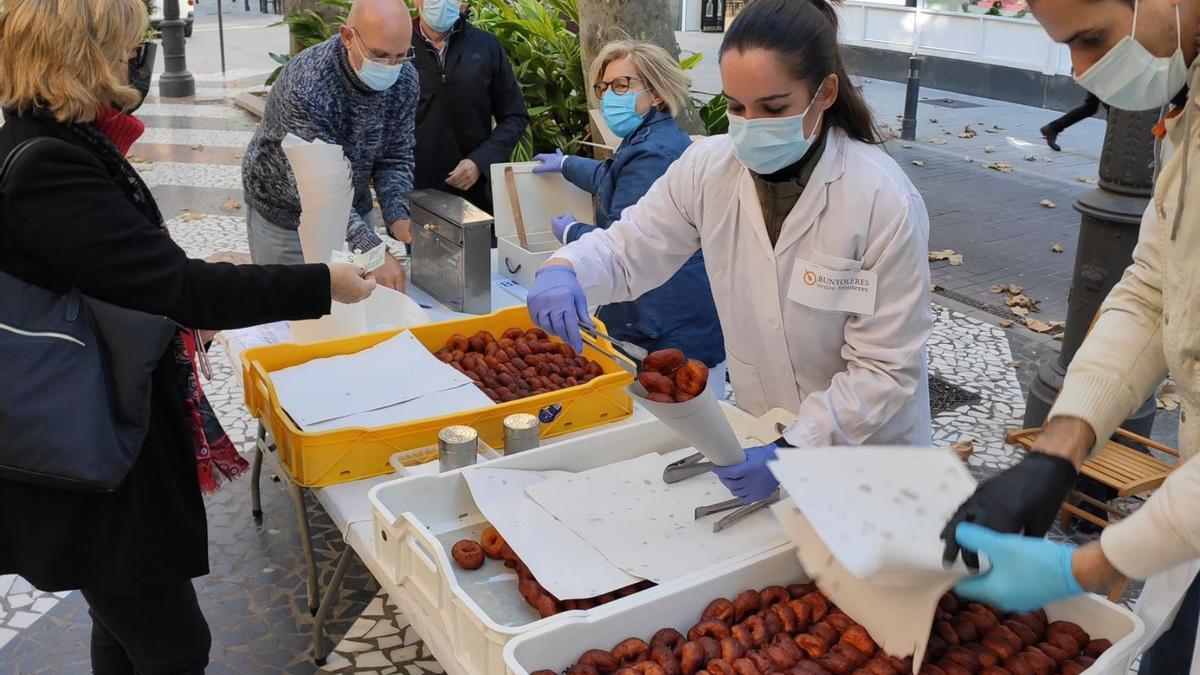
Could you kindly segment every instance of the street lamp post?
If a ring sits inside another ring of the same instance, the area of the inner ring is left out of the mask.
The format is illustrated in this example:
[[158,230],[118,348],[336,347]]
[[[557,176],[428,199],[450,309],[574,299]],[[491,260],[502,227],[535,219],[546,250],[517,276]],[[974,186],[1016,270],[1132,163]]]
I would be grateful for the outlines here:
[[168,98],[189,97],[195,95],[195,82],[193,76],[187,69],[184,29],[186,23],[181,17],[178,0],[163,0],[163,19],[160,25],[164,60],[164,71],[159,80],[159,93],[161,97]]
[[[1071,289],[1069,296],[1066,329],[1060,354],[1043,362],[1028,391],[1024,427],[1037,427],[1043,424],[1062,386],[1067,368],[1083,341],[1101,304],[1131,262],[1142,216],[1151,198],[1154,176],[1154,140],[1151,130],[1157,119],[1158,111],[1132,112],[1109,109],[1108,124],[1099,166],[1099,187],[1078,197],[1074,207],[1082,215]],[[1156,410],[1153,396],[1121,426],[1144,436],[1149,437]]]

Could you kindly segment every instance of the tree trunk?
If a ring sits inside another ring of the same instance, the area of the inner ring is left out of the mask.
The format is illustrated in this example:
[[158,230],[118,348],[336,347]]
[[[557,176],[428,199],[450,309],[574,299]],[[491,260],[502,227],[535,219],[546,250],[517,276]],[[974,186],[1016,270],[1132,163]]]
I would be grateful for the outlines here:
[[[318,0],[283,0],[283,15],[288,15],[307,10],[312,10],[316,12],[328,21],[333,19],[337,14],[337,9],[324,5]],[[295,56],[302,49],[293,35],[290,40],[290,55]]]
[[[591,64],[605,44],[616,40],[629,39],[652,43],[663,48],[677,60],[680,55],[680,48],[676,39],[668,0],[578,0],[582,59],[586,77]],[[694,109],[690,108],[677,120],[688,133],[702,133],[702,125]],[[593,83],[588,81],[588,104],[594,108],[599,106],[590,88]]]

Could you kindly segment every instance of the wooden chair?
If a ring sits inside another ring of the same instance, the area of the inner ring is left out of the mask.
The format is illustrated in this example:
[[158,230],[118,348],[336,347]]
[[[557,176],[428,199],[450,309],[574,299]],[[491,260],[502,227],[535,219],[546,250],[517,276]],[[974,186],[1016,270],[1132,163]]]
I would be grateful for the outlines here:
[[[1147,454],[1142,453],[1110,438],[1101,449],[1085,460],[1079,473],[1114,489],[1119,497],[1125,498],[1152,490],[1161,486],[1175,466]],[[1106,503],[1073,489],[1062,506],[1060,521],[1064,529],[1068,526],[1071,518],[1075,517],[1103,528],[1126,515]],[[1118,429],[1115,436],[1134,442],[1177,458],[1181,455],[1177,450],[1123,429]],[[1029,450],[1042,429],[1034,428],[1010,432],[1006,437],[1006,442],[1022,445]],[[1103,519],[1077,506],[1081,502],[1096,507],[1109,515],[1110,519]],[[1117,602],[1125,589],[1125,584],[1109,593],[1109,601]]]

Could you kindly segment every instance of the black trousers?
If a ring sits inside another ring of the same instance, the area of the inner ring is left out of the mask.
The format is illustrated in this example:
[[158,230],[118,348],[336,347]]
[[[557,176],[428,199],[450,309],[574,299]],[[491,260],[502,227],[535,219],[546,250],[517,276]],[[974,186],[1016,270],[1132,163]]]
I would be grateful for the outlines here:
[[1097,97],[1090,93],[1088,93],[1083,103],[1055,120],[1047,124],[1044,128],[1061,134],[1065,129],[1084,119],[1088,118],[1096,114],[1101,103]]
[[1200,574],[1187,590],[1173,623],[1143,655],[1139,668],[1139,675],[1187,675],[1192,672],[1192,658],[1197,636],[1198,623],[1200,623]]
[[85,590],[81,591],[89,606],[89,612],[93,622],[91,653],[93,672],[97,675],[182,675],[203,674],[209,660],[211,637],[208,625],[201,611],[191,579],[171,585],[150,589],[139,595],[125,595]]

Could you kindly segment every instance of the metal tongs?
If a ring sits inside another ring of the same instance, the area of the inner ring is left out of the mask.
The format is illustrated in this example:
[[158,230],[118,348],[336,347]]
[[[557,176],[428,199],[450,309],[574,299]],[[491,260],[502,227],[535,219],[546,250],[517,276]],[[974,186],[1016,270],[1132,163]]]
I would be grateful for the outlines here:
[[[636,377],[642,362],[648,355],[648,351],[639,346],[629,342],[616,339],[599,330],[580,323],[579,328],[584,342],[603,352],[621,357],[615,360],[618,365]],[[599,343],[603,340],[608,342],[610,347],[606,348]]]
[[781,497],[779,489],[776,489],[770,496],[763,500],[749,504],[744,504],[740,499],[735,498],[711,505],[697,507],[694,512],[694,519],[699,520],[710,515],[732,510],[733,512],[713,523],[713,532],[718,533],[762,509],[779,501]]

